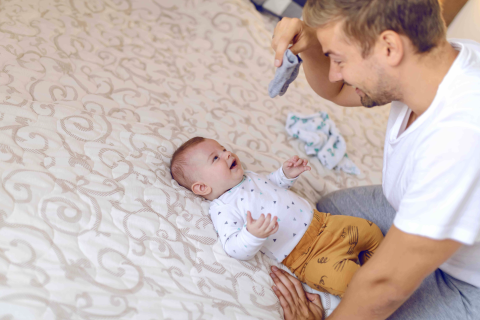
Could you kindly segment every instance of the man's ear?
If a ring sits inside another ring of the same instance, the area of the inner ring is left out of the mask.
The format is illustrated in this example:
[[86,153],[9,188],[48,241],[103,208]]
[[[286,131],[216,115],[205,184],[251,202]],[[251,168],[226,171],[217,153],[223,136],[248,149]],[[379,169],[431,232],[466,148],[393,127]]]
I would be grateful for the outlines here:
[[378,44],[385,60],[390,66],[394,67],[400,64],[404,57],[405,51],[405,44],[401,36],[397,33],[391,30],[386,30],[379,35]]
[[192,192],[198,195],[205,196],[211,193],[212,192],[212,188],[204,183],[202,182],[195,182],[192,186],[191,188]]

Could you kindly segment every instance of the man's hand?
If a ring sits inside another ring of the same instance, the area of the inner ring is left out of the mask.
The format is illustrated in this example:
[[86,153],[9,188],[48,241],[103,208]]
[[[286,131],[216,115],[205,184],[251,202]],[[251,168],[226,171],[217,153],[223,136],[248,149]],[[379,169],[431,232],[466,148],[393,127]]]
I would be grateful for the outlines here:
[[289,45],[294,44],[290,48],[293,54],[297,55],[313,47],[317,47],[321,51],[320,44],[316,36],[315,29],[306,26],[304,22],[296,18],[289,18],[285,17],[279,22],[278,22],[274,30],[271,46],[275,51],[275,66],[278,67],[282,66],[284,52],[287,50]]
[[317,294],[305,293],[300,281],[284,271],[273,266],[271,267],[272,273],[270,274],[275,284],[272,288],[279,299],[281,305],[284,312],[284,316],[285,320],[323,320],[323,314],[324,310],[320,298]]
[[258,238],[265,238],[277,232],[279,228],[279,225],[277,221],[277,217],[275,215],[272,219],[270,213],[266,216],[263,214],[256,220],[253,219],[250,211],[247,211],[247,230],[253,235]]
[[299,158],[296,154],[295,156],[284,162],[282,169],[285,175],[288,179],[292,179],[297,177],[303,172],[311,170],[311,166],[307,166],[308,162],[308,160]]

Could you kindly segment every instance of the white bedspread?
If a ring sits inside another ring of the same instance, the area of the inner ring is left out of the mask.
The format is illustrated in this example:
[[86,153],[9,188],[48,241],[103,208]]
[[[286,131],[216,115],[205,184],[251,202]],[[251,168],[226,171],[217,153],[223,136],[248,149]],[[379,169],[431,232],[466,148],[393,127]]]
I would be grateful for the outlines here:
[[0,3],[0,319],[280,319],[283,315],[267,272],[272,262],[259,254],[249,262],[240,262],[225,256],[208,215],[208,204],[172,182],[169,170],[170,157],[177,146],[192,136],[201,135],[217,139],[240,155],[247,170],[270,172],[293,154],[303,155],[302,143],[289,137],[283,127],[288,112],[312,113],[320,110],[328,112],[345,138],[349,157],[362,169],[362,175],[356,176],[324,169],[316,158],[310,159],[313,170],[299,179],[295,190],[313,203],[327,192],[342,188],[381,182],[383,137],[388,109],[341,108],[319,98],[307,85],[303,72],[282,98],[269,99],[266,88],[274,73],[269,27],[248,0],[11,0]]

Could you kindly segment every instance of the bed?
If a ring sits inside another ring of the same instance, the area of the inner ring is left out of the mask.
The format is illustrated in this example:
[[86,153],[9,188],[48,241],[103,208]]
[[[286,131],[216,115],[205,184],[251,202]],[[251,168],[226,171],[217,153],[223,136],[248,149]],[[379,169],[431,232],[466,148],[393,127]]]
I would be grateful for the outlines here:
[[0,3],[0,189],[0,319],[238,319],[283,319],[282,310],[272,289],[269,268],[274,262],[258,253],[251,261],[237,261],[224,254],[208,214],[208,204],[170,179],[169,164],[173,151],[184,141],[198,135],[217,139],[240,156],[246,169],[266,173],[274,170],[293,154],[305,155],[302,143],[286,134],[284,128],[287,112],[307,113],[327,111],[345,138],[349,156],[363,172],[357,176],[323,168],[317,158],[309,158],[313,170],[300,178],[294,189],[313,204],[323,195],[340,188],[381,183],[383,144],[388,108],[342,108],[320,98],[309,87],[302,72],[283,97],[268,98],[267,87],[275,72],[270,41],[275,21],[259,14],[248,0],[14,0]]

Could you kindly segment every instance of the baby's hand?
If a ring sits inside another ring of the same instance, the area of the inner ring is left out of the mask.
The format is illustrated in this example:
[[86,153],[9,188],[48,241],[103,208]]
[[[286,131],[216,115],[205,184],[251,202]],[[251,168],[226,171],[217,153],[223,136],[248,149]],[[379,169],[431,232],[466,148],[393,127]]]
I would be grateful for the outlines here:
[[277,221],[277,217],[275,215],[271,220],[271,216],[270,212],[266,217],[262,213],[258,220],[253,219],[250,211],[247,211],[247,230],[253,235],[258,238],[265,238],[277,232],[279,228],[279,225]]
[[308,160],[299,158],[296,154],[295,156],[284,162],[282,168],[285,175],[288,179],[292,179],[297,177],[303,172],[311,170],[311,166],[307,166],[308,162]]

